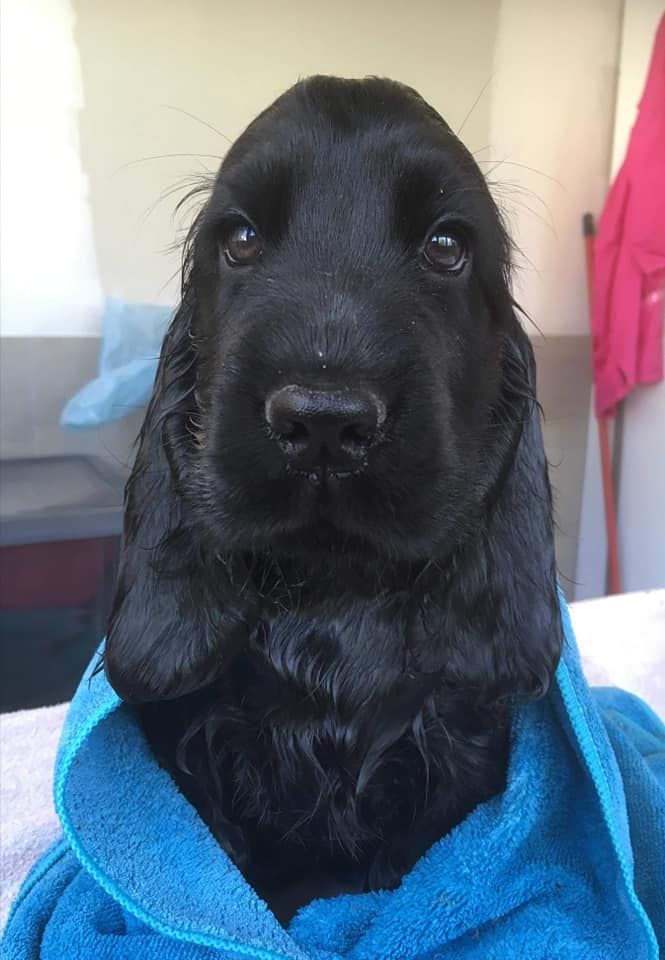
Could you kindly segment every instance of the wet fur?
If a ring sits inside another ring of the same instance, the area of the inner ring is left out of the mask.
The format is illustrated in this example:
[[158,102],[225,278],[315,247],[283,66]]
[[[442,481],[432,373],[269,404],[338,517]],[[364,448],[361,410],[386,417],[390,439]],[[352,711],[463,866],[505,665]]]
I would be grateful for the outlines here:
[[[167,335],[126,498],[123,556],[105,652],[106,673],[120,695],[137,705],[154,750],[224,847],[284,922],[311,897],[394,886],[433,842],[504,785],[513,708],[520,698],[544,695],[558,661],[562,638],[556,591],[550,493],[536,404],[533,356],[510,293],[510,241],[476,163],[440,117],[412,89],[384,80],[349,81],[320,77],[300,82],[253,122],[228,153],[186,245],[181,303]],[[292,382],[313,385],[371,384],[387,402],[387,425],[358,477],[311,482],[290,472],[262,417],[267,392]],[[426,232],[441,219],[465,236],[471,261],[460,276],[437,275],[421,256]],[[224,232],[238,211],[251,218],[265,242],[265,256],[253,267],[232,268],[219,252]]]

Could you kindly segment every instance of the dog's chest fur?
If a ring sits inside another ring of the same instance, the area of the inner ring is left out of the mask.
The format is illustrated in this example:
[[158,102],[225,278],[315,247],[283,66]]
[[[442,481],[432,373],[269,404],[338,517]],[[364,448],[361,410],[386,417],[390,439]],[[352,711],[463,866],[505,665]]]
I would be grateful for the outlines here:
[[480,802],[502,789],[507,754],[508,716],[479,709],[446,682],[445,643],[438,663],[422,665],[418,656],[424,628],[420,609],[398,594],[372,601],[340,595],[335,601],[281,613],[261,622],[244,649],[228,665],[219,680],[205,690],[171,704],[142,710],[157,755],[198,809],[224,847],[259,888],[282,889],[305,872],[325,878],[323,889],[333,876],[342,890],[392,887],[426,850]]

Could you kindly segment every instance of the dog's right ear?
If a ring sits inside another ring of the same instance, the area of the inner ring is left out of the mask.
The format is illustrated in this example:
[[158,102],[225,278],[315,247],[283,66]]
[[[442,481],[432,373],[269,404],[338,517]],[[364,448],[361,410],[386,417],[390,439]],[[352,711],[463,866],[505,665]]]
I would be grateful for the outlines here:
[[220,670],[220,637],[227,650],[234,637],[247,633],[244,621],[232,604],[221,604],[224,570],[214,557],[206,555],[204,544],[187,515],[183,492],[191,482],[193,439],[188,429],[189,419],[196,411],[195,386],[196,358],[191,336],[198,308],[192,283],[186,283],[181,304],[169,328],[162,348],[154,390],[139,437],[137,457],[125,491],[124,529],[119,572],[103,658],[107,677],[118,694],[128,701],[141,702],[175,698],[208,684]]

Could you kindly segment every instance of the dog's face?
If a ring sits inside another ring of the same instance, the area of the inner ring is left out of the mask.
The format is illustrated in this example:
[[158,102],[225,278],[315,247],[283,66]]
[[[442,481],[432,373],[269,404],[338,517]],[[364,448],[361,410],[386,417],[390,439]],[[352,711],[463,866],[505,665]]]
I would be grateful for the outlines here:
[[[319,642],[325,663],[332,664],[344,644],[353,651],[367,629],[383,647],[365,657],[406,664],[405,644],[417,644],[430,673],[445,661],[453,683],[495,699],[521,689],[545,689],[559,650],[561,636],[555,585],[550,494],[534,394],[533,356],[516,316],[509,286],[509,242],[483,178],[471,156],[440,117],[413,91],[391,81],[318,78],[298,83],[255,121],[229,151],[186,245],[182,302],[169,329],[126,498],[124,550],[105,654],[106,672],[121,695],[135,700],[172,698],[210,683],[238,651],[265,638],[303,634],[304,647],[287,661],[296,672]],[[369,629],[363,609],[368,606],[384,625]],[[301,619],[297,628],[278,619],[293,614]]]
[[412,90],[386,81],[313,78],[285,94],[252,124],[229,151],[196,228],[191,251],[191,283],[197,305],[190,322],[195,354],[196,399],[189,426],[195,438],[189,456],[199,508],[220,549],[272,549],[294,552],[354,548],[413,559],[445,554],[454,544],[494,478],[506,439],[497,422],[507,351],[520,335],[507,285],[508,245],[497,211],[475,162],[444,122]]

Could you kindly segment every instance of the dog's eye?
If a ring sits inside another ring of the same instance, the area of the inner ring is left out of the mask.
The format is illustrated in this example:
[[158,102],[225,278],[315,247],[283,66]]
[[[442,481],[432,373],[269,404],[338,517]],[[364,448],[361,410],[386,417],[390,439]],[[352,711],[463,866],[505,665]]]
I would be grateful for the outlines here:
[[429,234],[425,243],[424,254],[430,264],[440,270],[447,272],[456,272],[460,271],[468,259],[466,246],[462,238],[448,227],[441,225]]
[[228,231],[223,240],[223,248],[227,261],[232,265],[248,265],[253,263],[261,256],[262,250],[260,238],[252,226],[247,223],[238,223]]

